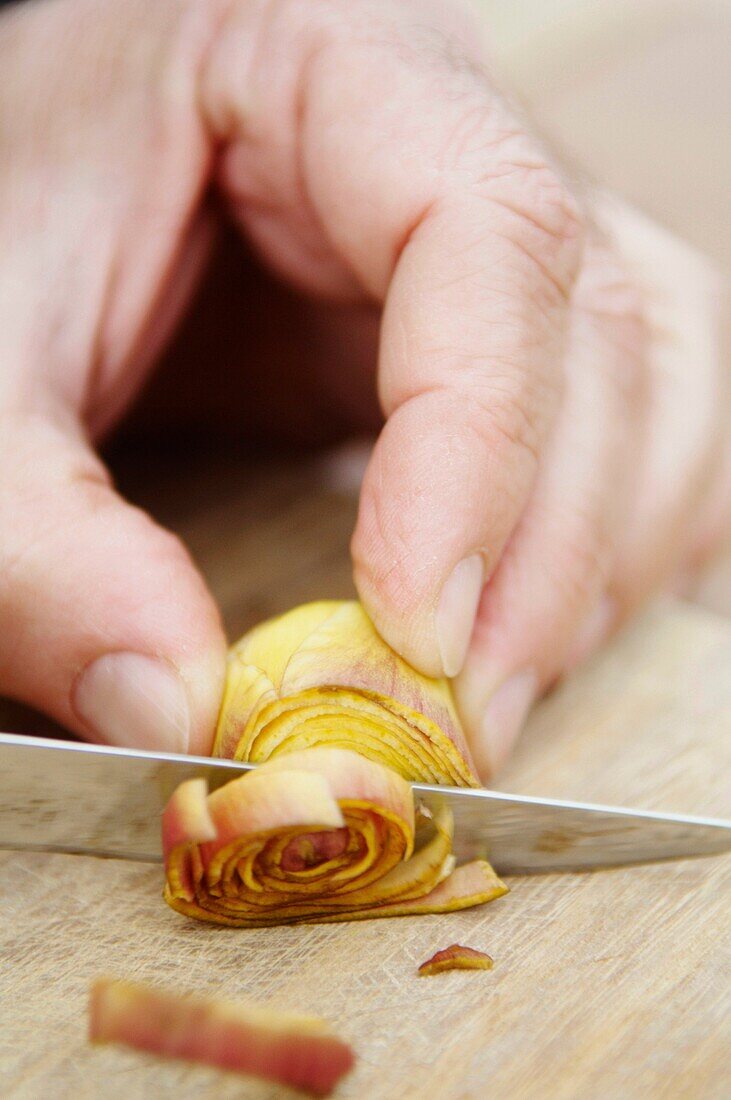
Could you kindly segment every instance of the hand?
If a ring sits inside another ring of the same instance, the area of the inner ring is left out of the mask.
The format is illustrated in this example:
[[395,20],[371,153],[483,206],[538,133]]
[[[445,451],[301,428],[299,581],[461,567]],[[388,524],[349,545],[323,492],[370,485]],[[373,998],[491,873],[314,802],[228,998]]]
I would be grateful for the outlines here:
[[[213,185],[266,268],[301,293],[300,322],[328,352],[306,374],[314,422],[327,413],[357,422],[356,394],[367,390],[378,355],[377,388],[386,420],[364,481],[353,550],[358,591],[385,638],[426,673],[456,675],[457,696],[484,776],[502,761],[532,700],[572,662],[598,643],[651,591],[713,548],[731,513],[727,384],[716,343],[718,282],[703,259],[630,212],[578,197],[490,80],[476,27],[458,4],[319,0],[310,4],[257,2],[42,0],[2,13],[0,30],[0,689],[41,708],[84,736],[111,742],[201,752],[209,747],[223,676],[224,639],[214,603],[180,542],[116,495],[92,445],[130,405],[190,299],[223,218],[204,197]],[[237,360],[244,403],[256,365]]]

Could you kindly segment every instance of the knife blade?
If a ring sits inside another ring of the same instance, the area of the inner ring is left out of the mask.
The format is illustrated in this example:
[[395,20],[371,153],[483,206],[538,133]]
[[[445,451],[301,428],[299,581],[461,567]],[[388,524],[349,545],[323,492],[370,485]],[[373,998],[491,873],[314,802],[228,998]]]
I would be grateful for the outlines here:
[[[175,787],[186,779],[202,775],[213,790],[252,767],[230,760],[146,752],[0,733],[0,848],[49,851],[151,862],[161,862],[160,814]],[[459,860],[485,857],[502,874],[581,870],[668,859],[719,854],[731,850],[731,821],[507,794],[493,790],[440,787],[413,783],[415,797],[431,810],[446,802],[455,817],[455,854]]]

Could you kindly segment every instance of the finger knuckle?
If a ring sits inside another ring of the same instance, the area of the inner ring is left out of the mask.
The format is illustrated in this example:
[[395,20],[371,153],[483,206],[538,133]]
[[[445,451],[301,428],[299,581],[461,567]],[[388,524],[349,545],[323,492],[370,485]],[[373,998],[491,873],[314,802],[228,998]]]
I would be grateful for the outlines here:
[[490,395],[481,395],[479,390],[471,396],[470,409],[467,425],[485,447],[497,455],[504,451],[516,452],[534,468],[538,463],[542,435],[536,418],[521,400],[498,396],[493,388]]
[[368,491],[361,498],[359,519],[351,540],[350,551],[356,579],[359,585],[375,596],[377,602],[401,609],[411,606],[419,572],[415,568],[413,549],[403,537],[386,501],[378,494]]
[[500,364],[492,359],[489,372],[468,372],[460,380],[454,391],[454,400],[459,402],[466,427],[477,439],[482,449],[488,451],[494,460],[511,470],[516,461],[527,462],[531,468],[537,467],[546,434],[559,400],[563,384],[562,378],[545,378],[539,374],[517,370],[512,363],[506,362],[501,370]]
[[512,204],[528,223],[535,223],[547,237],[582,240],[583,234],[583,215],[577,198],[557,171],[540,152],[533,149],[529,140],[519,131],[509,131],[499,144],[510,142],[514,147],[512,154],[501,164],[500,168],[492,171],[485,183],[494,195],[498,194],[498,184],[502,181],[509,181],[513,197]]
[[566,298],[578,272],[585,231],[585,214],[579,199],[545,151],[492,85],[484,67],[467,56],[459,67],[460,79],[455,79],[455,64],[451,65],[451,85],[441,95],[449,104],[449,124],[443,127],[441,154],[438,165],[443,185],[449,188],[453,201],[460,201],[460,195],[490,204],[493,223],[498,233],[512,246],[523,262],[540,268],[555,293]]
[[584,219],[579,202],[559,174],[518,130],[510,130],[498,139],[500,156],[498,164],[491,166],[479,183],[480,190],[492,205],[500,233],[523,260],[539,270],[550,293],[561,298],[568,298],[579,269],[584,233]]

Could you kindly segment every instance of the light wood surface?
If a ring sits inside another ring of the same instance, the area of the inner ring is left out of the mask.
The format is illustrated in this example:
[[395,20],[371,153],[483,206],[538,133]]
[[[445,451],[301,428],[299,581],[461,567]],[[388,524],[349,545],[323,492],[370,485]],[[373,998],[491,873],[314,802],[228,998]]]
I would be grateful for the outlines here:
[[[731,971],[729,949],[730,859],[726,857],[588,874],[513,879],[511,895],[480,909],[458,915],[257,931],[217,929],[190,922],[166,908],[161,898],[161,868],[78,857],[5,853],[0,854],[0,1096],[19,1098],[269,1098],[291,1094],[253,1081],[86,1044],[85,1021],[87,986],[100,972],[153,981],[183,990],[203,990],[321,1014],[353,1042],[359,1066],[338,1094],[368,1100],[427,1097],[454,1100],[492,1095],[510,1098],[616,1097],[719,1098],[728,1096],[731,1083]],[[689,606],[670,604],[653,609],[611,648],[540,707],[501,786],[511,790],[701,813],[731,813],[731,623]],[[226,610],[232,635],[261,616],[315,596],[350,592],[347,544],[353,501],[319,486],[318,468],[257,470],[212,460],[176,483],[146,464],[127,478],[132,494],[144,498],[136,478],[146,483],[160,513],[188,536]],[[416,967],[434,951],[455,941],[485,949],[496,959],[495,971],[416,978]],[[0,709],[0,723],[19,716]]]
[[[88,981],[105,972],[322,1014],[355,1044],[359,1068],[337,1094],[362,1100],[499,1098],[720,1100],[731,1095],[731,858],[721,858],[581,875],[514,879],[510,895],[480,910],[459,915],[280,930],[218,930],[185,921],[162,904],[160,869],[72,857],[0,853],[0,1097],[36,1098],[271,1098],[293,1094],[208,1070],[164,1063],[122,1050],[90,1048],[84,1036]],[[537,0],[514,6],[483,0],[493,25],[496,54],[543,124],[578,161],[726,263],[731,259],[727,202],[730,148],[727,118],[729,8],[721,3]],[[538,709],[501,785],[509,790],[700,813],[731,814],[731,623],[685,604],[657,607]],[[122,470],[121,487],[186,536],[224,609],[231,637],[266,615],[312,597],[351,594],[346,546],[355,509],[351,498],[319,488],[316,472],[306,466],[258,469],[228,457],[185,464],[142,456]],[[495,971],[417,979],[416,968],[431,952],[456,940],[485,949],[496,959]],[[31,730],[49,726],[18,708],[0,703],[0,728]],[[728,575],[712,591],[713,600],[731,609]]]

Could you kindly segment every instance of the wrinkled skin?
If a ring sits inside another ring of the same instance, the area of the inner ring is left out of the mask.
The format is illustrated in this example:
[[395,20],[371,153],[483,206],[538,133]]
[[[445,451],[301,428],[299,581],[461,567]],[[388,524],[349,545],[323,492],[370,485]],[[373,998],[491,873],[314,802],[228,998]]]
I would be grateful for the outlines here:
[[718,342],[723,287],[704,259],[630,210],[575,188],[493,84],[479,28],[458,2],[347,0],[161,0],[156,1],[41,0],[0,13],[0,691],[36,705],[86,738],[186,751],[208,751],[223,683],[225,643],[214,603],[181,543],[116,495],[92,446],[127,412],[187,309],[225,224],[227,244],[170,369],[185,369],[185,383],[166,386],[161,416],[302,442],[384,424],[365,476],[352,548],[360,597],[386,641],[424,673],[456,675],[456,697],[484,777],[503,760],[532,701],[557,675],[592,651],[644,598],[711,554],[730,524],[731,502],[728,372]]

